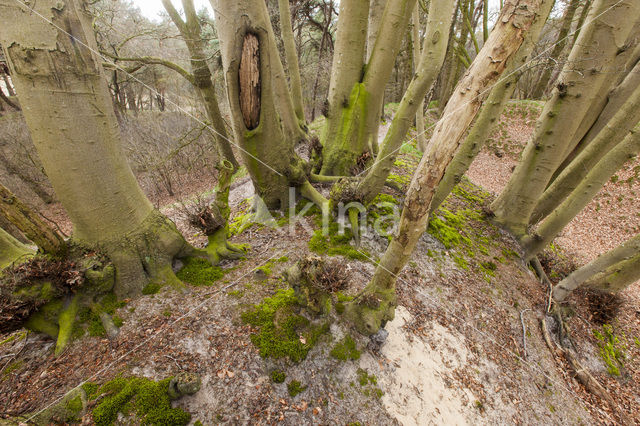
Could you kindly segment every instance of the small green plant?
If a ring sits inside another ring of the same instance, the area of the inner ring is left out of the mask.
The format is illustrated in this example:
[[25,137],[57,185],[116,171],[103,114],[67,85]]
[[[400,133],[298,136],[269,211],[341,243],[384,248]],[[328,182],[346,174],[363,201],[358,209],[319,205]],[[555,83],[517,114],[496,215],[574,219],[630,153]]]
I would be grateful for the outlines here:
[[278,370],[274,370],[270,375],[271,379],[274,383],[282,383],[284,382],[286,378],[286,374],[282,371]]
[[291,397],[294,397],[301,393],[307,389],[307,386],[302,386],[300,382],[296,380],[292,380],[287,386],[288,392]]
[[[600,354],[607,368],[607,370],[611,375],[620,376],[620,368],[624,366],[624,361],[627,357],[625,352],[627,348],[624,342],[617,336],[615,334],[611,325],[604,324],[602,333],[596,330],[593,332],[595,337],[599,340]],[[621,338],[625,338],[624,333]]]
[[157,382],[144,378],[133,377],[129,378],[118,377],[96,389],[95,385],[91,385],[91,399],[102,396],[92,414],[94,423],[99,426],[108,426],[114,424],[120,412],[126,416],[135,415],[144,425],[185,425],[189,423],[191,415],[180,408],[172,408],[171,401],[168,391],[169,383],[171,379],[167,379]]
[[357,360],[360,358],[361,354],[357,348],[355,342],[351,336],[347,335],[330,351],[330,355],[334,358],[342,361],[353,360]]
[[264,299],[262,303],[255,305],[252,310],[243,313],[241,317],[244,322],[258,328],[258,332],[251,335],[251,339],[255,346],[259,348],[261,357],[279,358],[286,357],[297,363],[306,358],[308,352],[314,346],[321,335],[327,332],[329,328],[328,323],[316,326],[311,324],[309,320],[295,312],[295,308],[297,300],[293,289],[280,289],[274,296]]
[[205,259],[195,258],[186,258],[184,265],[176,275],[181,280],[195,286],[211,286],[218,280],[224,276],[224,272],[220,267],[211,265],[211,263]]

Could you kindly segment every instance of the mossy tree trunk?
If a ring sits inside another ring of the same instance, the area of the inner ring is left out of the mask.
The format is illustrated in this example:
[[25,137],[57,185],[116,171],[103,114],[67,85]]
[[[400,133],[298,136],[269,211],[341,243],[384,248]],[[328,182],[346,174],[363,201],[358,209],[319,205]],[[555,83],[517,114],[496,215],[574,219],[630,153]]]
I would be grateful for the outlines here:
[[[288,207],[289,186],[300,187],[308,181],[304,164],[294,151],[294,145],[298,140],[288,132],[283,115],[286,111],[276,107],[279,84],[276,80],[282,69],[271,24],[266,6],[262,0],[250,0],[236,3],[219,0],[213,2],[216,11],[216,20],[222,44],[222,55],[225,77],[235,136],[243,151],[243,160],[252,179],[256,192],[270,209],[283,209]],[[297,120],[291,108],[289,119]]]
[[438,187],[431,206],[431,212],[435,211],[442,203],[454,188],[461,180],[484,145],[495,127],[505,106],[512,96],[522,72],[520,68],[524,66],[534,49],[554,4],[554,0],[543,0],[538,14],[521,47],[511,60],[498,83],[492,88],[488,98],[484,103],[469,133],[461,145]]
[[[402,41],[417,0],[399,0],[386,3],[382,20],[369,61],[363,70],[361,55],[367,35],[366,25],[359,27],[358,19],[367,18],[368,2],[365,2],[350,15],[340,16],[338,35],[339,42],[341,25],[350,27],[344,31],[347,39],[336,45],[334,64],[337,68],[332,70],[332,86],[341,90],[330,91],[329,114],[323,135],[323,162],[320,174],[339,176],[352,174],[360,156],[368,152],[374,152],[371,141],[376,139],[386,84],[392,73],[396,58],[402,45]],[[341,73],[341,62],[347,55],[358,59],[349,59],[349,67],[352,72],[348,74]],[[348,43],[350,36],[358,40],[355,44]],[[344,9],[355,8],[355,4]]]
[[609,77],[618,56],[621,52],[635,21],[640,14],[640,3],[629,0],[597,0],[590,16],[594,18],[582,32],[569,58],[550,100],[546,104],[537,123],[535,131],[522,154],[521,159],[507,185],[491,207],[496,217],[496,221],[517,236],[524,235],[537,201],[544,191],[556,170],[564,159],[575,146],[574,137],[593,104],[600,102],[600,90]]
[[300,122],[306,123],[304,108],[301,79],[297,54],[291,19],[291,13],[289,4],[289,0],[278,0],[279,11],[281,26],[281,36],[283,41],[288,71],[291,95],[293,100],[295,114]]
[[510,60],[520,47],[540,8],[541,0],[508,0],[488,40],[455,90],[441,118],[436,125],[433,136],[411,182],[403,208],[399,229],[376,269],[372,280],[362,293],[348,306],[347,314],[362,333],[373,334],[388,320],[393,319],[396,304],[395,283],[398,275],[411,256],[420,237],[427,228],[430,207],[435,191],[461,142],[466,130],[480,109],[483,99],[479,96],[498,80]]
[[427,93],[432,86],[439,72],[445,57],[447,38],[443,36],[449,32],[455,6],[455,0],[432,0],[430,4],[422,55],[416,72],[404,95],[384,140],[377,159],[372,168],[358,186],[358,190],[364,200],[372,201],[382,189],[394,163],[401,145],[416,116],[416,113]]
[[[34,3],[33,9],[9,0],[1,0],[0,10],[6,21],[0,28],[0,37],[24,111],[25,118],[42,163],[59,199],[66,210],[74,226],[73,238],[83,244],[103,250],[111,258],[117,269],[116,293],[120,297],[136,296],[150,279],[179,285],[171,269],[172,258],[186,255],[193,251],[171,221],[155,210],[138,185],[122,151],[118,127],[102,68],[86,4],[79,0],[54,1],[50,0]],[[53,24],[41,18],[48,18]]]
[[42,251],[55,257],[63,257],[67,251],[67,246],[62,236],[41,219],[39,215],[26,205],[7,189],[4,185],[0,184],[0,214],[20,230],[26,237],[37,245]]
[[0,271],[13,263],[22,259],[26,259],[26,257],[34,252],[25,245],[21,243],[3,229],[0,227]]
[[553,290],[553,298],[555,302],[562,302],[576,289],[589,283],[591,287],[606,290],[618,291],[639,279],[640,267],[640,235],[637,235],[614,249],[604,254],[578,269],[555,286]]
[[570,195],[551,213],[540,223],[533,233],[524,237],[522,243],[525,249],[525,258],[530,259],[544,249],[564,228],[597,194],[617,171],[626,163],[635,158],[640,151],[640,132],[630,131],[622,142],[601,159],[589,172]]

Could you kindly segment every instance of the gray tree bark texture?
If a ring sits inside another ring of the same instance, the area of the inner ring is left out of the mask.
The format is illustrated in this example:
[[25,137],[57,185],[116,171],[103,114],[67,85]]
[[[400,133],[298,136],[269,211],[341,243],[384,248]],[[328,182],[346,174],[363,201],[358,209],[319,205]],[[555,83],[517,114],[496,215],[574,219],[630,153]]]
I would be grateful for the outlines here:
[[[81,0],[54,1],[50,0],[33,3],[33,10],[12,0],[1,0],[0,12],[5,21],[0,28],[0,41],[4,47],[14,83],[24,109],[25,118],[42,163],[59,199],[66,210],[74,226],[73,238],[82,244],[104,250],[117,268],[116,294],[121,298],[138,294],[150,279],[180,285],[171,269],[172,258],[188,254],[192,250],[171,222],[155,210],[140,188],[127,162],[121,147],[119,131],[102,68],[89,16]],[[42,19],[39,14],[52,21],[53,25]]]
[[523,152],[520,161],[505,188],[491,207],[496,217],[497,222],[517,236],[524,235],[537,201],[549,183],[554,173],[564,159],[575,146],[574,137],[582,123],[583,118],[590,113],[590,108],[601,101],[600,90],[609,78],[609,71],[614,70],[617,57],[621,53],[635,22],[640,15],[640,2],[632,0],[596,0],[589,17],[590,23],[583,29],[577,42],[569,57],[550,100],[546,104],[537,123],[535,131]]
[[[469,70],[459,83],[434,131],[432,139],[417,168],[406,197],[397,235],[392,241],[376,269],[372,280],[362,293],[347,307],[346,314],[363,334],[374,334],[387,321],[393,319],[397,302],[395,287],[397,276],[409,259],[420,237],[426,230],[429,216],[430,206],[437,187],[461,143],[465,132],[481,107],[483,100],[482,94],[497,81],[506,68],[509,61],[516,53],[539,12],[541,0],[508,0],[487,42],[474,61]],[[373,299],[380,301],[374,306],[370,306],[367,301]]]
[[[629,269],[634,270],[634,265],[636,275],[640,269],[640,265],[638,265],[638,258],[640,254],[640,235],[637,235],[616,248],[602,255],[591,262],[583,266],[575,271],[555,286],[553,290],[553,297],[554,301],[561,303],[576,289],[597,277],[611,277],[611,268],[624,265],[625,270]],[[593,286],[602,290],[610,290],[612,287],[597,286]],[[623,286],[618,286],[613,290],[620,290]],[[634,282],[640,277],[636,277],[635,280],[627,284]],[[630,276],[625,272],[624,276]],[[592,280],[590,284],[596,284]]]
[[505,106],[513,94],[519,78],[522,73],[520,68],[524,66],[534,49],[554,4],[554,0],[543,0],[539,13],[517,54],[513,57],[499,82],[492,88],[488,98],[484,103],[470,131],[455,156],[451,164],[447,169],[444,177],[440,183],[431,206],[431,213],[436,210],[460,181],[471,165],[495,127]]

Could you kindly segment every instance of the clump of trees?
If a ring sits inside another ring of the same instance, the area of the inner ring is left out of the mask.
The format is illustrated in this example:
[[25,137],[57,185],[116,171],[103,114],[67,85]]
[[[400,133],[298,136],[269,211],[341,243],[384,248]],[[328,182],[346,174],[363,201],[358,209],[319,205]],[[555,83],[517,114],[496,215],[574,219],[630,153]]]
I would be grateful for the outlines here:
[[[438,100],[442,112],[430,139],[419,142],[423,155],[406,195],[398,231],[376,269],[370,285],[346,307],[347,317],[365,334],[376,334],[393,315],[396,305],[395,282],[425,230],[431,215],[469,168],[508,101],[517,93],[550,96],[507,187],[491,206],[493,219],[520,240],[528,261],[534,259],[599,191],[609,178],[640,150],[639,125],[640,4],[631,0],[571,0],[559,19],[551,17],[552,0],[505,0],[493,25],[487,1],[464,0],[340,1],[338,9],[332,0],[301,2],[246,0],[235,2],[212,0],[216,21],[194,8],[193,0],[182,0],[182,13],[168,0],[162,0],[167,16],[160,29],[140,25],[140,34],[118,38],[104,29],[116,21],[116,11],[93,5],[97,25],[91,26],[89,9],[83,1],[39,2],[31,6],[0,0],[0,9],[7,18],[0,31],[9,73],[44,171],[74,226],[70,243],[18,201],[1,206],[0,213],[45,253],[64,258],[75,244],[104,254],[115,269],[112,286],[119,298],[138,296],[148,281],[181,287],[171,268],[174,258],[199,257],[215,263],[242,255],[242,249],[227,242],[229,210],[228,201],[232,174],[243,164],[258,195],[269,209],[288,209],[292,189],[319,206],[327,217],[340,202],[371,203],[383,188],[408,130],[415,122],[421,137],[424,132],[424,100],[430,95]],[[146,107],[162,111],[175,107],[166,96],[166,83],[176,75],[203,114],[192,114],[209,134],[216,153],[217,186],[213,201],[192,213],[210,241],[204,250],[188,244],[173,223],[152,206],[133,175],[119,139],[122,115]],[[576,271],[552,291],[558,304],[579,285],[618,291],[638,279],[638,244],[635,238]],[[389,80],[405,71],[399,107],[382,142],[377,139]],[[29,255],[30,249],[3,230],[0,234],[1,261],[3,266]],[[182,60],[147,53],[144,46],[130,47],[141,34],[154,35],[147,44],[154,45],[171,33],[170,50],[185,53]],[[551,58],[567,56],[557,64],[544,55],[541,34],[556,26]],[[319,142],[312,137],[307,119],[314,119],[319,111],[325,117]],[[313,186],[315,182],[335,183],[329,201]],[[348,210],[353,234],[358,238],[358,209]],[[324,82],[318,69],[331,59],[330,75]],[[539,80],[531,84],[531,67],[542,67]],[[311,64],[318,68],[312,79],[300,72]],[[309,159],[299,153],[301,144],[313,151]],[[18,200],[2,186],[3,197]]]

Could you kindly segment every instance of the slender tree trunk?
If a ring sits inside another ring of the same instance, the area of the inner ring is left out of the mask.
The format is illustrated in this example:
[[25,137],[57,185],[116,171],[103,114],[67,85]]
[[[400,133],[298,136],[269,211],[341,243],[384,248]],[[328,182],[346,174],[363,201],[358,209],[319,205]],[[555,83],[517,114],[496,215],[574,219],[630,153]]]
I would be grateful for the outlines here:
[[[550,56],[550,58],[555,59],[559,58],[565,47],[567,45],[568,37],[573,21],[574,16],[581,0],[570,0],[562,19],[562,24]],[[538,82],[537,86],[533,93],[534,99],[541,99],[549,85],[555,62],[551,61],[547,61],[541,77]]]
[[281,28],[281,35],[283,40],[289,75],[291,95],[293,99],[294,110],[298,119],[303,123],[306,121],[305,117],[303,100],[301,79],[295,42],[291,20],[291,14],[289,6],[289,0],[278,0]]
[[217,150],[222,160],[229,161],[236,171],[239,166],[232,149],[228,132],[220,111],[213,75],[206,61],[205,48],[200,23],[192,0],[182,0],[186,21],[184,21],[173,6],[170,0],[162,0],[165,9],[180,32],[189,51],[192,76],[191,82],[199,94],[207,112],[207,116],[213,128],[213,132]]
[[572,37],[571,44],[571,48],[574,46],[576,41],[588,15],[592,2],[592,0],[585,0],[582,6],[581,11],[576,27],[576,29]]
[[533,234],[525,236],[522,241],[527,259],[532,258],[547,246],[558,234],[595,196],[609,180],[625,163],[634,158],[640,151],[640,132],[631,131],[622,142],[601,159],[598,163],[584,178],[572,193],[551,213],[540,223]]
[[554,0],[542,0],[538,15],[531,28],[525,36],[524,42],[505,70],[503,76],[491,90],[489,96],[483,105],[469,133],[458,150],[439,185],[431,205],[431,213],[436,210],[460,181],[484,145],[498,122],[504,108],[512,96],[522,73],[520,69],[527,61],[534,49],[554,4]]
[[35,243],[42,251],[55,257],[63,257],[67,251],[67,245],[63,238],[53,229],[41,219],[39,215],[26,205],[7,189],[4,185],[0,184],[0,214],[20,230],[27,238]]
[[34,252],[26,246],[18,241],[4,230],[5,229],[0,228],[0,271],[9,266],[16,261],[25,260],[27,256]]
[[[139,187],[122,151],[119,132],[102,68],[90,20],[83,1],[69,0],[61,5],[50,0],[34,3],[33,10],[11,0],[0,0],[6,25],[0,26],[0,40],[3,46],[8,46],[6,55],[17,91],[25,108],[24,113],[32,138],[49,179],[74,226],[74,238],[81,243],[104,251],[116,266],[116,293],[120,298],[139,294],[149,279],[179,285],[171,269],[173,257],[189,255],[193,251],[171,222],[154,209]],[[48,18],[53,25],[41,18]]]
[[0,164],[2,164],[9,175],[13,175],[17,177],[40,198],[43,203],[48,204],[52,203],[54,199],[44,187],[42,183],[37,181],[29,175],[28,171],[12,163],[6,156],[2,155],[0,158]]
[[[626,265],[625,269],[635,270],[636,275],[640,270],[640,265],[638,265],[638,259],[640,251],[640,235],[637,235],[616,248],[602,255],[591,262],[575,271],[555,286],[553,290],[553,300],[559,303],[564,301],[569,294],[582,285],[596,277],[604,275],[609,277],[613,274],[606,272],[619,265]],[[623,286],[612,288],[619,291]],[[608,290],[609,288],[602,286],[600,289]],[[631,283],[640,278],[636,277]],[[631,263],[635,260],[635,264]]]
[[387,0],[370,0],[367,37],[366,52],[366,62],[368,63],[371,57],[383,18],[383,14],[387,4]]
[[595,275],[584,282],[583,286],[586,287],[609,292],[618,292],[624,290],[630,285],[640,280],[640,253],[636,257],[619,263],[610,267],[600,274]]
[[605,126],[596,137],[562,172],[545,191],[538,201],[536,207],[531,216],[530,224],[534,224],[545,218],[565,200],[576,188],[597,163],[624,139],[628,132],[632,131],[640,121],[640,86],[636,86],[635,91],[625,104],[620,108],[618,112]]
[[9,96],[16,96],[16,94],[11,83],[7,74],[3,74],[2,77],[8,92]]
[[6,96],[1,87],[0,90],[0,100],[4,101],[8,105],[14,109],[18,111],[21,111],[21,107]]
[[488,38],[489,34],[489,28],[488,23],[489,19],[488,14],[489,4],[489,0],[483,0],[483,43],[484,41],[485,43]]
[[[416,2],[412,18],[412,29],[413,59],[413,74],[417,73],[419,69],[419,63],[422,56],[422,45],[420,37],[420,7],[419,2]],[[419,149],[423,152],[426,148],[426,142],[424,115],[424,106],[425,102],[423,97],[418,106],[415,118],[416,123],[417,139],[416,143]]]
[[[385,321],[393,319],[396,304],[395,285],[397,275],[408,261],[420,237],[426,231],[431,203],[437,187],[461,142],[467,128],[475,117],[482,103],[481,94],[498,80],[510,60],[520,47],[539,10],[541,0],[508,0],[487,42],[456,89],[442,117],[436,125],[432,139],[417,169],[407,194],[397,235],[392,241],[376,269],[371,282],[365,289],[348,307],[347,313],[362,333],[369,334],[375,333]],[[368,300],[373,298],[381,302],[375,306],[369,306]]]
[[506,187],[491,207],[496,217],[496,221],[517,236],[524,235],[536,204],[562,161],[575,146],[574,137],[583,117],[588,114],[594,103],[599,102],[600,88],[610,76],[608,70],[612,69],[634,23],[633,19],[640,15],[640,3],[629,0],[596,0],[592,13],[600,15],[585,28],[570,55],[557,87],[553,92],[552,98],[546,104],[537,123],[535,132],[522,153],[521,159]]
[[397,157],[398,151],[416,115],[417,109],[436,79],[444,60],[447,38],[440,36],[448,33],[455,7],[455,0],[432,0],[430,4],[423,51],[418,69],[403,98],[384,140],[377,159],[373,166],[359,185],[358,191],[366,201],[372,201],[381,191]]
[[[317,64],[318,68],[316,74],[313,87],[312,104],[312,108],[311,123],[315,120],[316,116],[316,112],[317,98],[318,88],[320,77],[320,67],[322,67],[322,62],[324,58],[324,54],[330,25],[332,17],[332,10],[330,6],[325,7],[325,18],[326,22],[323,28],[323,31],[319,48]],[[326,9],[329,9],[327,14]]]

